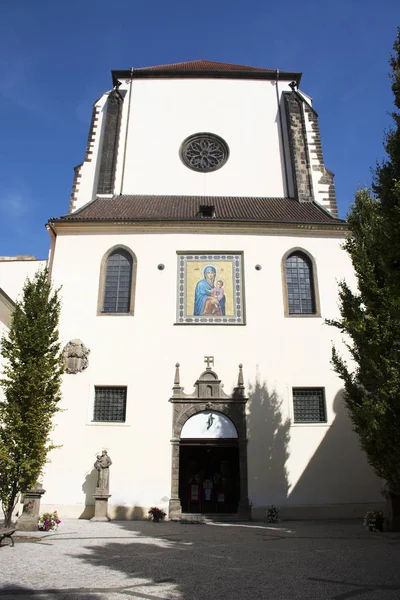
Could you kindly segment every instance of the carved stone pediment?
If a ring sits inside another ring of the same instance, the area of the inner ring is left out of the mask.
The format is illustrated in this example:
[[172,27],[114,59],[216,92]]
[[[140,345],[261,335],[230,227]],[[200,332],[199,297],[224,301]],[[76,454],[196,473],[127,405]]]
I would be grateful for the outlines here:
[[215,372],[210,369],[206,369],[200,376],[198,380],[194,383],[195,390],[191,397],[198,398],[210,398],[217,399],[228,398],[227,394],[223,391],[223,385]]
[[194,392],[191,394],[185,394],[183,391],[184,388],[180,386],[179,365],[177,362],[173,391],[173,398],[170,400],[173,401],[178,398],[189,401],[194,399],[211,400],[224,400],[244,398],[245,394],[243,382],[242,365],[239,366],[239,371],[238,384],[235,388],[232,396],[226,394],[223,388],[223,385],[215,372],[208,366],[205,371],[202,372],[199,378],[194,384]]
[[209,366],[202,373],[194,385],[194,392],[191,394],[185,394],[180,384],[179,362],[176,366],[173,390],[173,395],[170,401],[174,406],[173,417],[173,434],[174,438],[179,439],[182,428],[185,422],[192,416],[200,412],[208,410],[216,410],[224,414],[232,420],[239,434],[239,439],[246,439],[246,425],[245,406],[248,399],[245,394],[245,388],[243,382],[243,377],[242,364],[239,365],[238,382],[231,395],[226,394],[223,388],[223,385],[215,372]]
[[63,348],[63,360],[66,374],[76,374],[86,369],[89,363],[88,356],[90,351],[80,339],[73,339]]

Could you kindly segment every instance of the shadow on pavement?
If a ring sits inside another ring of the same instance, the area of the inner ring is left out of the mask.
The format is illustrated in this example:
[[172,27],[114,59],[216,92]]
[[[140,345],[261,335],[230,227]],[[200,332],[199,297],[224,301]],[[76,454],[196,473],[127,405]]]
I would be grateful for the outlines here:
[[[353,536],[329,535],[313,536],[304,531],[302,536],[283,527],[256,532],[236,527],[213,527],[201,525],[177,525],[172,528],[166,523],[166,527],[149,523],[136,532],[137,537],[85,548],[85,553],[75,554],[74,558],[97,567],[122,572],[122,583],[126,577],[142,581],[130,588],[128,579],[126,585],[119,593],[149,600],[168,598],[183,600],[206,600],[217,597],[231,600],[281,598],[301,599],[318,598],[341,600],[348,598],[394,600],[400,596],[400,577],[394,559],[397,548],[390,546],[390,540],[383,537]],[[342,540],[352,540],[351,548]]]
[[71,600],[72,597],[81,600],[104,600],[104,596],[99,596],[98,594],[89,592],[85,589],[45,589],[39,590],[26,587],[13,585],[3,589],[0,589],[0,598],[3,600],[11,600],[15,598],[22,598],[31,597],[46,600]]

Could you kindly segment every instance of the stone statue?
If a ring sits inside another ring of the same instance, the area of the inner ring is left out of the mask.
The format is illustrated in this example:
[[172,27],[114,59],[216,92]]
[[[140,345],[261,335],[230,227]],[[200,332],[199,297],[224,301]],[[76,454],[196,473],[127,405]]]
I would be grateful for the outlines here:
[[73,339],[64,347],[63,352],[63,360],[66,373],[73,374],[79,373],[86,369],[89,363],[88,356],[90,351],[81,340],[77,339]]
[[111,459],[108,455],[107,451],[103,450],[101,455],[97,455],[96,461],[94,465],[98,473],[97,480],[96,488],[96,492],[107,494],[109,490],[109,468],[112,463]]

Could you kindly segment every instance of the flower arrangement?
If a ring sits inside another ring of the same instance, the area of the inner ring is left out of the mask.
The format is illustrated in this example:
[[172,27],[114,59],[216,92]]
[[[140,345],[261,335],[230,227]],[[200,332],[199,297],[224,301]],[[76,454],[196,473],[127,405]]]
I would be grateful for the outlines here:
[[148,513],[153,521],[158,522],[163,519],[166,515],[166,513],[161,509],[157,507],[151,507]]
[[371,531],[383,531],[383,527],[386,519],[384,512],[380,510],[372,510],[365,513],[363,525]]
[[274,505],[272,505],[267,507],[267,522],[272,523],[278,523],[280,520],[280,512],[278,507]]
[[43,513],[40,517],[38,523],[38,529],[41,531],[49,531],[56,530],[61,522],[61,520],[59,519],[57,511],[52,512],[54,513],[47,512],[49,513]]

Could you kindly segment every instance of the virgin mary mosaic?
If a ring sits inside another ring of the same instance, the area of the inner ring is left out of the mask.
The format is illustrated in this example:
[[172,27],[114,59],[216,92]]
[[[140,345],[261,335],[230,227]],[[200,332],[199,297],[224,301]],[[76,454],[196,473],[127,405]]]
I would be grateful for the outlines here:
[[242,278],[242,254],[192,254],[178,255],[179,275],[179,290],[177,323],[203,324],[244,324]]

